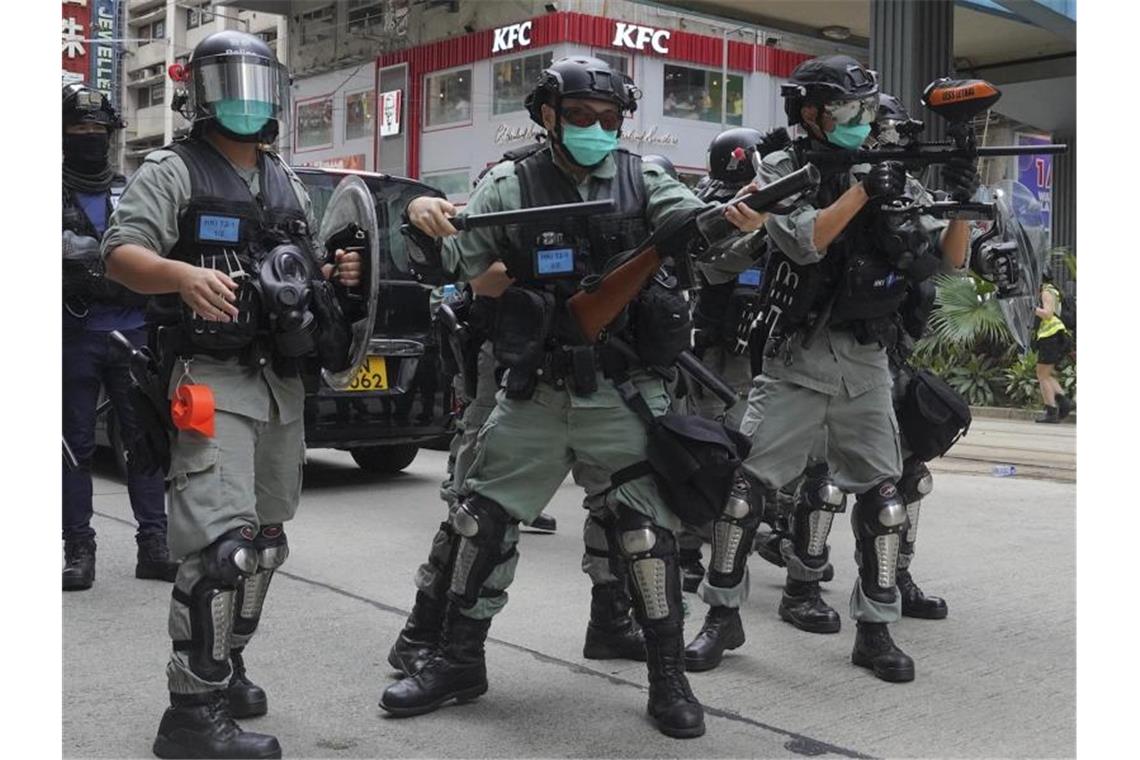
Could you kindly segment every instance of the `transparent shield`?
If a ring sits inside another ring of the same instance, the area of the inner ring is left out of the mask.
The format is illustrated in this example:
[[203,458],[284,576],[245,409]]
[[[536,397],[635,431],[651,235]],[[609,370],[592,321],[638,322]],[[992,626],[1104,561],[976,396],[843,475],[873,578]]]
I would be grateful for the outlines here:
[[379,279],[382,265],[379,231],[373,196],[365,182],[358,176],[349,175],[340,181],[329,200],[322,219],[317,237],[318,244],[324,249],[330,240],[336,240],[339,247],[357,247],[364,262],[363,284],[350,295],[363,300],[362,316],[352,323],[352,367],[342,372],[336,373],[323,371],[322,376],[328,385],[337,390],[345,390],[366,360],[368,348],[379,309]]
[[997,208],[999,233],[996,242],[1015,242],[1020,273],[1016,295],[999,299],[998,302],[1007,324],[1022,350],[1028,350],[1035,322],[1035,309],[1046,259],[1049,234],[1045,215],[1038,199],[1027,187],[1013,180],[1004,180],[980,190],[979,200],[995,202]]
[[289,77],[286,68],[276,61],[248,55],[211,56],[191,66],[191,78],[188,84],[189,104],[195,114],[215,115],[216,103],[223,101],[242,104],[238,115],[255,116],[266,116],[264,109],[268,107],[269,117],[281,121],[288,112],[289,94]]

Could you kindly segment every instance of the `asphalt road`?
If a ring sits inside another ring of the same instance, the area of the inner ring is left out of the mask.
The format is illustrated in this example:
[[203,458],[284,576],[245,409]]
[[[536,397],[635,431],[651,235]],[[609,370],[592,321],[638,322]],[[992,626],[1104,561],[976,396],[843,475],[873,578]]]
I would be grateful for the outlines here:
[[[917,662],[917,680],[909,684],[886,684],[848,662],[855,628],[845,612],[854,574],[852,538],[845,521],[837,521],[831,542],[836,575],[824,596],[845,618],[838,635],[806,635],[776,616],[782,573],[753,557],[752,593],[742,612],[749,641],[712,672],[691,674],[693,688],[706,707],[708,731],[703,738],[678,742],[660,735],[645,716],[646,676],[643,663],[586,661],[580,656],[590,596],[587,577],[580,571],[582,511],[579,492],[568,482],[548,510],[560,521],[556,535],[524,534],[510,605],[495,619],[487,649],[490,692],[475,702],[412,719],[390,719],[377,706],[378,695],[392,677],[384,659],[413,599],[412,576],[443,513],[437,490],[446,454],[423,450],[406,473],[387,479],[364,474],[340,451],[311,451],[298,519],[288,526],[292,556],[273,581],[260,632],[245,654],[250,675],[270,693],[270,714],[244,725],[279,736],[287,757],[1068,757],[1075,756],[1075,485],[1067,482],[973,475],[937,468],[935,490],[924,506],[914,576],[927,591],[947,598],[951,616],[943,621],[905,620],[893,628],[894,638]],[[147,757],[166,700],[164,667],[169,645],[165,630],[169,585],[133,579],[133,525],[124,485],[103,472],[96,480],[97,580],[93,590],[63,597],[64,631],[63,755],[67,757]],[[697,632],[705,607],[694,595],[686,595],[688,637]]]

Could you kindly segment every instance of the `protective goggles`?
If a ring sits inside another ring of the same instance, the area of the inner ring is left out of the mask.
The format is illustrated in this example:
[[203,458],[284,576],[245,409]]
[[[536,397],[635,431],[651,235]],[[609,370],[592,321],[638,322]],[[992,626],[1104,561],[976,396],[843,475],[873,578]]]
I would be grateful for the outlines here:
[[596,123],[600,123],[603,130],[608,131],[615,131],[619,129],[623,121],[624,117],[621,112],[607,109],[601,112],[597,112],[590,108],[579,106],[566,106],[560,110],[561,116],[564,121],[574,126],[584,128],[590,127]]
[[835,120],[838,124],[852,126],[874,123],[878,109],[878,92],[857,99],[833,102],[824,105],[823,109],[826,115]]

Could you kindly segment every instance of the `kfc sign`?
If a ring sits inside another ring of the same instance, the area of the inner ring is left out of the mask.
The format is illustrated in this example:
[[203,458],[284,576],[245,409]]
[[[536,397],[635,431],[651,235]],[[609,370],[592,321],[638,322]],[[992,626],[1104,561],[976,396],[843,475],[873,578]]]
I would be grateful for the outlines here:
[[533,26],[533,22],[528,20],[524,22],[501,27],[494,30],[492,53],[496,53],[513,49],[517,47],[528,47],[531,43],[531,33]]
[[622,47],[643,52],[648,44],[656,53],[665,54],[669,52],[667,44],[670,36],[670,30],[660,30],[642,26],[618,22],[615,35],[611,44],[616,47]]

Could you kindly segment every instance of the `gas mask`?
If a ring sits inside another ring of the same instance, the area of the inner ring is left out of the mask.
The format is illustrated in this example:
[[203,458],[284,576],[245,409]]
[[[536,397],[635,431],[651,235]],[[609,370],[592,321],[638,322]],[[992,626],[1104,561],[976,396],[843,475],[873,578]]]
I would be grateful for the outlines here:
[[314,350],[317,325],[310,307],[312,296],[312,282],[316,268],[310,257],[295,244],[283,244],[275,247],[264,257],[258,271],[258,283],[264,309],[270,318],[271,332],[277,353],[286,357],[299,357],[310,353]]

